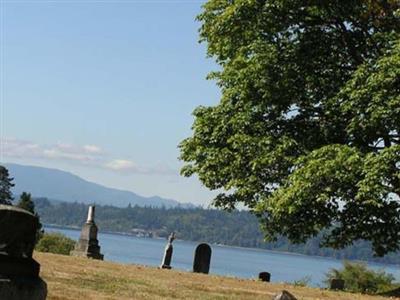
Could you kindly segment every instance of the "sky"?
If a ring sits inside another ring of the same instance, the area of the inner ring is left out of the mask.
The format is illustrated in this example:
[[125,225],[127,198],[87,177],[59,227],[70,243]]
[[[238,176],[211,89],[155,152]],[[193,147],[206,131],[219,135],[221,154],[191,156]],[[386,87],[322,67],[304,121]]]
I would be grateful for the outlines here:
[[178,174],[183,163],[178,160],[179,152],[177,146],[183,139],[191,135],[192,111],[199,105],[215,105],[219,102],[220,93],[214,82],[205,79],[208,73],[218,68],[214,61],[206,56],[206,44],[200,44],[198,30],[201,24],[194,19],[201,11],[202,1],[75,1],[1,0],[1,46],[0,157],[1,161],[54,168],[71,172],[85,179],[111,187],[132,191],[144,196],[158,196],[207,206],[215,194],[204,187],[196,177],[186,179]]

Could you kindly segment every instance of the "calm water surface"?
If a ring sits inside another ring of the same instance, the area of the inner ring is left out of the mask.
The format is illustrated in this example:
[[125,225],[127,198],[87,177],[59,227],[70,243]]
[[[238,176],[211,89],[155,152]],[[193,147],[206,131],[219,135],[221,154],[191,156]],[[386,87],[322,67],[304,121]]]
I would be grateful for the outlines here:
[[[241,248],[226,246],[211,245],[212,251],[210,273],[214,274],[244,278],[256,278],[259,272],[266,271],[271,272],[271,282],[292,282],[310,276],[310,285],[322,287],[325,273],[332,268],[341,268],[342,264],[340,260],[318,257],[276,252],[264,250]],[[166,243],[165,239],[140,238],[136,237],[105,233],[99,233],[98,238],[105,260],[123,263],[131,263],[152,266],[159,266],[161,261]],[[191,271],[195,247],[199,243],[175,240],[172,261],[172,268]],[[369,267],[376,269],[382,269],[394,275],[400,281],[400,270],[397,266],[369,263]],[[60,232],[73,239],[77,240],[80,234],[78,230],[65,229],[45,226],[46,232]]]

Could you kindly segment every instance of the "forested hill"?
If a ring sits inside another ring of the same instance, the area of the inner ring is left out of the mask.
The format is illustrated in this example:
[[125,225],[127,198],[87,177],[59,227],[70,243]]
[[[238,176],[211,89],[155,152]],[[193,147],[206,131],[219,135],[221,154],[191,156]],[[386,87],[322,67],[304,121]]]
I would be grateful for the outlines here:
[[[342,250],[336,250],[324,248],[319,248],[319,238],[310,239],[306,244],[296,245],[290,244],[284,237],[273,243],[263,243],[263,236],[259,228],[257,218],[245,211],[237,211],[230,213],[220,210],[196,208],[189,209],[179,208],[158,208],[131,206],[124,208],[109,206],[96,206],[96,222],[101,231],[123,232],[132,234],[137,233],[145,235],[164,237],[175,231],[178,239],[194,241],[205,241],[211,243],[245,247],[251,247],[282,251],[294,252],[309,255],[315,255],[345,259],[354,259],[390,263],[400,263],[400,253],[387,255],[382,258],[374,258],[368,242],[360,241],[353,246]],[[37,211],[41,218],[41,223],[80,227],[85,222],[88,208],[86,204],[49,201],[44,198],[34,199]]]

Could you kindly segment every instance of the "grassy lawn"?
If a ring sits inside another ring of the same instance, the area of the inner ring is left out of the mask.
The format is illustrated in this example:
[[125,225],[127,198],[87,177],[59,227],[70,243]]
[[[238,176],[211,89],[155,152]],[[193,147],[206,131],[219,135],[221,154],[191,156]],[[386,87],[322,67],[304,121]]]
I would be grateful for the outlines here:
[[390,298],[369,296],[339,292],[333,292],[315,288],[297,287],[287,284],[266,283],[249,280],[210,275],[196,274],[173,270],[160,270],[156,268],[137,265],[127,265],[67,256],[36,252],[34,257],[41,265],[41,276],[48,284],[48,299],[161,299],[271,299],[273,295],[284,289],[294,294],[298,299],[329,299],[333,300],[384,299],[388,300]]

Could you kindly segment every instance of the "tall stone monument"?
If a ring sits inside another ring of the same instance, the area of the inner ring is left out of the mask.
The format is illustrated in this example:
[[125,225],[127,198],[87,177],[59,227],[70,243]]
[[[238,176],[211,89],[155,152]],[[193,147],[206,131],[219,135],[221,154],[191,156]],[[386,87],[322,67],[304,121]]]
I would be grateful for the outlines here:
[[99,243],[97,237],[98,229],[94,221],[95,213],[95,206],[89,206],[88,215],[86,223],[83,225],[79,241],[76,243],[75,248],[70,254],[74,256],[78,256],[85,257],[102,260],[104,256],[100,252],[100,248]]
[[33,251],[37,238],[37,231],[39,228],[39,221],[37,217],[26,210],[8,205],[0,205],[0,299],[37,300],[42,300],[46,299],[47,293],[47,284],[39,277],[40,265],[32,257]]
[[211,257],[211,252],[212,254],[211,248],[208,244],[204,243],[198,245],[195,251],[195,255],[193,265],[193,272],[200,273],[208,274],[209,272]]
[[165,269],[171,269],[171,263],[173,251],[173,248],[172,243],[175,238],[175,234],[173,231],[169,237],[167,245],[166,245],[163,258],[160,268]]

